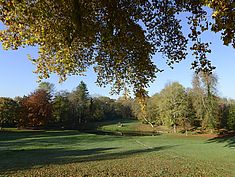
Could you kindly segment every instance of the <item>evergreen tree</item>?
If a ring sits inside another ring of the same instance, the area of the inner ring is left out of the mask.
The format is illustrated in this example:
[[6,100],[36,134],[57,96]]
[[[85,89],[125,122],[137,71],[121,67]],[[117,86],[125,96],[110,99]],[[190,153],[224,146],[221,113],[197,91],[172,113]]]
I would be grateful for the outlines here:
[[71,108],[72,114],[74,119],[73,126],[76,127],[81,124],[86,123],[89,115],[89,110],[90,98],[88,90],[86,85],[82,80],[80,83],[73,92],[69,95],[69,99],[71,104]]

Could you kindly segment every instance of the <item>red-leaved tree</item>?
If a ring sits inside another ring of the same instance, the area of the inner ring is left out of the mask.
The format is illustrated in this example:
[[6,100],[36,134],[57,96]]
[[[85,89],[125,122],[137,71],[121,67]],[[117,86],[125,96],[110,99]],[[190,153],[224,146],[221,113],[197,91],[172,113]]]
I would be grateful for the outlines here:
[[50,93],[49,93],[44,90],[36,90],[36,91],[32,93],[28,96],[23,98],[20,102],[22,110],[24,113],[24,115],[23,113],[19,122],[21,127],[28,127],[26,126],[33,127],[46,126],[49,121],[51,120],[52,116],[52,108],[51,97]]

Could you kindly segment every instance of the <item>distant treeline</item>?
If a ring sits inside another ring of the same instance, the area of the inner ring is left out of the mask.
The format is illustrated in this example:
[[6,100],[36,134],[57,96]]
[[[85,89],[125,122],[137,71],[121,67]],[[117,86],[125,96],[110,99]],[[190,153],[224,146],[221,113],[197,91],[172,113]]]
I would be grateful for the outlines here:
[[54,128],[77,129],[91,122],[106,120],[133,118],[141,120],[144,123],[149,123],[156,126],[162,125],[172,127],[175,132],[176,128],[184,130],[198,129],[201,130],[209,130],[220,129],[235,130],[235,100],[222,98],[218,97],[216,88],[217,84],[217,77],[214,75],[209,75],[202,73],[193,75],[192,88],[185,88],[177,82],[167,84],[161,92],[150,97],[146,98],[146,108],[144,113],[139,104],[137,99],[124,96],[116,100],[104,96],[94,97],[90,96],[86,84],[82,82],[71,92],[62,91],[54,93],[54,84],[46,82],[41,83],[38,88],[27,96],[21,97],[16,97],[15,99],[0,97],[0,127],[44,128]]
[[98,121],[108,119],[112,119],[133,118],[133,117],[129,102],[123,98],[120,98],[117,100],[102,96],[94,97],[90,97],[86,84],[82,82],[71,92],[63,91],[54,93],[54,85],[47,82],[42,82],[39,86],[35,91],[31,93],[27,96],[21,97],[16,97],[15,99],[0,97],[0,127],[8,127],[31,128],[55,128],[76,129],[90,122],[94,121]]

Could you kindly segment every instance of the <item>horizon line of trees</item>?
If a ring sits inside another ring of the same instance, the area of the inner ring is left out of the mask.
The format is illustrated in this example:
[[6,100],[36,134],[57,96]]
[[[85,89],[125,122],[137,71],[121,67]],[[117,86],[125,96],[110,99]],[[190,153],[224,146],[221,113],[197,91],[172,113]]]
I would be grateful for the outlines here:
[[175,133],[177,129],[189,130],[192,129],[209,130],[220,129],[235,130],[235,100],[223,98],[219,97],[216,89],[218,81],[216,75],[208,75],[202,72],[194,75],[192,81],[192,88],[184,88],[180,83],[176,82],[169,83],[161,91],[146,99],[146,115],[141,111],[141,107],[136,98],[125,97],[126,95],[119,98],[117,100],[102,96],[97,97],[93,97],[89,94],[87,86],[83,81],[71,92],[64,91],[56,92],[53,84],[46,82],[42,82],[36,90],[27,96],[21,97],[16,97],[15,99],[0,97],[0,127],[40,128],[54,128],[77,129],[82,127],[90,122],[106,120],[133,118],[141,120],[144,123],[150,123],[156,126],[167,126],[172,128]]
[[92,97],[89,93],[86,85],[82,80],[79,85],[71,92],[63,91],[55,92],[54,85],[48,82],[44,82],[40,83],[38,88],[27,96],[11,98],[0,97],[0,127],[7,127],[30,128],[58,128],[77,129],[86,124],[93,121],[98,121],[107,119],[124,118],[133,118],[132,113],[130,107],[124,102],[124,98],[121,97],[117,100],[113,99],[104,96]]

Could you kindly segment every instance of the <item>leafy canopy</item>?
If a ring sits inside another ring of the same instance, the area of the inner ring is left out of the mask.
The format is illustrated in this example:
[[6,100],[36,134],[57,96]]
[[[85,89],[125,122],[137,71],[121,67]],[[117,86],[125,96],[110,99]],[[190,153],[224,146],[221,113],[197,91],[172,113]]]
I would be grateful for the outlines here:
[[[35,127],[48,125],[46,124],[51,120],[52,114],[52,112],[51,95],[45,90],[40,89],[35,91],[28,96],[23,98],[20,102],[21,105],[23,109],[22,110],[23,113],[20,122],[21,126],[25,127],[30,126]],[[26,113],[26,117],[25,115]]]
[[12,125],[17,121],[18,117],[19,109],[19,104],[18,106],[17,102],[10,98],[0,97],[0,130],[1,128],[4,124]]
[[[144,90],[148,85],[156,76],[156,72],[162,71],[152,62],[152,57],[156,52],[160,52],[166,57],[167,64],[171,65],[186,58],[187,43],[192,43],[191,49],[196,58],[191,67],[198,71],[202,70],[210,73],[214,68],[211,63],[207,58],[206,54],[210,52],[209,43],[201,41],[200,37],[203,32],[209,30],[216,32],[220,32],[225,45],[232,44],[235,48],[235,10],[234,12],[235,2],[231,0],[150,0],[98,0],[100,1],[91,0],[0,0],[0,20],[6,25],[6,29],[0,31],[0,40],[5,49],[17,49],[21,46],[39,46],[39,54],[38,58],[30,58],[38,66],[35,72],[39,74],[39,79],[48,78],[51,73],[55,73],[59,75],[61,80],[65,80],[68,75],[84,74],[87,69],[92,66],[97,74],[97,83],[101,86],[108,84],[113,84],[113,91],[118,92],[126,85],[132,85],[137,96],[142,96],[146,94]],[[191,32],[186,37],[182,32],[182,27],[177,15],[183,12],[189,12],[187,17]],[[210,7],[213,13],[212,15],[213,21],[209,20],[205,6]]]
[[187,95],[183,86],[177,82],[173,82],[166,86],[159,94],[159,95],[161,98],[161,102],[159,106],[160,114],[164,124],[173,125],[177,123],[183,122],[186,117],[187,117],[188,113],[188,104]]

